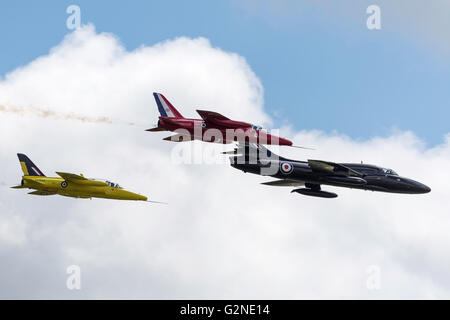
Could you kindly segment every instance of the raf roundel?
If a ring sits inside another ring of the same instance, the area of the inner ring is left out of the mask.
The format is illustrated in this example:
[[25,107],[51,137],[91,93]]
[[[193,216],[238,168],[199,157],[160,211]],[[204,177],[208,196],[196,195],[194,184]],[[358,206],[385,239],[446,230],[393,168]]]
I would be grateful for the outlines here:
[[293,165],[290,163],[286,162],[282,162],[280,165],[281,171],[283,174],[290,174],[293,170]]

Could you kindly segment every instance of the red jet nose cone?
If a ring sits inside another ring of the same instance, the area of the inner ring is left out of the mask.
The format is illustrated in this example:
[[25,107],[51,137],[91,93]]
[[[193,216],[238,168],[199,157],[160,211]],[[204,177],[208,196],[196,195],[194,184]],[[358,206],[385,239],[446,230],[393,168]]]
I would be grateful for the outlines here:
[[293,144],[290,140],[282,138],[279,138],[279,145],[292,146]]
[[290,140],[273,135],[269,134],[266,135],[267,144],[277,145],[281,145],[292,146],[293,143]]

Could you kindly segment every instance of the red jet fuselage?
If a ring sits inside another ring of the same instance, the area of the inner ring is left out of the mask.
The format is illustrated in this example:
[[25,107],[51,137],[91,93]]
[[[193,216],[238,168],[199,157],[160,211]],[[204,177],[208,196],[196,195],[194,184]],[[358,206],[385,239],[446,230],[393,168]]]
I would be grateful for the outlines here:
[[224,143],[232,143],[233,141],[254,143],[293,146],[290,140],[273,135],[267,132],[260,127],[244,122],[232,120],[216,112],[201,110],[197,110],[202,119],[192,119],[184,118],[172,104],[160,93],[153,93],[160,115],[157,127],[146,130],[151,132],[162,131],[170,131],[178,133],[163,140],[178,142],[193,140],[200,140],[205,142]]
[[[158,131],[162,131],[161,129],[178,133],[175,137],[173,141],[178,141],[179,138],[184,141],[189,140],[200,140],[205,142],[226,143],[232,143],[233,141],[248,142],[262,144],[270,144],[292,146],[292,142],[290,140],[273,135],[263,130],[248,123],[230,120],[216,120],[215,123],[210,123],[202,119],[194,119],[166,117],[159,117],[158,126]],[[169,137],[165,139],[170,141]]]

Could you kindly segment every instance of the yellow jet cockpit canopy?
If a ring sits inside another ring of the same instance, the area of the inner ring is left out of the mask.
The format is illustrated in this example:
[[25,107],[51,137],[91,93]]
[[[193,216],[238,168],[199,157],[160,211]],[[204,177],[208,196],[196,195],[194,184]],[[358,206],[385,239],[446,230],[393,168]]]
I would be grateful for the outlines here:
[[123,189],[123,187],[116,183],[112,182],[108,180],[95,178],[92,178],[92,180],[97,181],[102,181],[108,184],[109,188],[110,187],[116,188]]

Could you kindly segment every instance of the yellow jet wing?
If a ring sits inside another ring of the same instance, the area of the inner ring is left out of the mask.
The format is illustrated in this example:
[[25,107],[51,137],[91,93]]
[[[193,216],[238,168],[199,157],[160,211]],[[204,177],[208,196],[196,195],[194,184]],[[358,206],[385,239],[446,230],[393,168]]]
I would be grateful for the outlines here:
[[46,196],[58,194],[55,192],[39,191],[35,191],[27,193],[31,195],[35,195]]
[[71,173],[60,172],[56,172],[58,175],[62,177],[65,181],[80,185],[97,186],[105,186],[109,185],[106,182],[102,181],[94,180],[85,178],[83,175],[79,175]]
[[56,172],[56,173],[64,179],[68,181],[76,182],[76,180],[88,180],[88,179],[81,175],[73,174],[72,173]]

